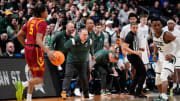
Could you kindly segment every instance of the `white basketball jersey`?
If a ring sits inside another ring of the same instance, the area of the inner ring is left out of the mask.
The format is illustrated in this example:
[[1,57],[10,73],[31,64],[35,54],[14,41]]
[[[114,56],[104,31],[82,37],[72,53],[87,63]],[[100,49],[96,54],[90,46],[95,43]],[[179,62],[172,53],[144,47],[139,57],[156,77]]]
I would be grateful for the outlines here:
[[171,53],[174,47],[174,46],[171,42],[169,43],[165,43],[163,38],[166,31],[163,31],[160,37],[158,38],[157,39],[154,35],[153,39],[153,43],[158,47],[158,52],[163,55],[165,56],[167,54]]

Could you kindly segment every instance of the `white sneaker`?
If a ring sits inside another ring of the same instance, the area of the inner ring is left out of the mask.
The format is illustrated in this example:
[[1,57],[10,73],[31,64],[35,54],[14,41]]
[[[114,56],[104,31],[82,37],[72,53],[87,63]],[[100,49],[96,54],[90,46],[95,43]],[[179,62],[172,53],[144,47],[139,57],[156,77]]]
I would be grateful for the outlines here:
[[79,88],[75,88],[74,93],[76,96],[81,96],[82,95]]
[[94,95],[90,93],[89,92],[89,97],[93,97]]

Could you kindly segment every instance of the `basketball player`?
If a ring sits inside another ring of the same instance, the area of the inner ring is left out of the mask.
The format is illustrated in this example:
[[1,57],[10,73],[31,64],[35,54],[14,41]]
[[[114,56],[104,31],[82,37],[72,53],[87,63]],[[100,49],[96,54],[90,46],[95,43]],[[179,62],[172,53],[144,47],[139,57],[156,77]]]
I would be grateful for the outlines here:
[[157,62],[157,53],[159,53],[159,59],[157,63],[158,66],[157,67],[155,71],[156,73],[156,84],[160,93],[160,95],[159,99],[155,99],[152,101],[168,101],[167,91],[168,85],[168,76],[171,76],[174,72],[174,66],[176,59],[175,55],[179,50],[175,47],[179,46],[179,39],[174,36],[171,32],[163,31],[162,28],[162,24],[160,19],[158,18],[154,18],[153,20],[152,18],[151,26],[155,34],[153,37],[153,41],[155,46],[154,48],[154,52],[153,61]]
[[[142,60],[144,64],[146,71],[148,70],[147,64],[149,63],[149,58],[150,54],[148,44],[147,38],[148,40],[148,35],[149,29],[147,25],[146,26],[147,22],[148,16],[144,14],[143,14],[141,15],[140,16],[140,23],[138,25],[138,35],[141,41],[142,51],[143,49],[142,56]],[[146,86],[146,80],[143,86],[144,89]]]
[[[46,29],[47,25],[44,19],[46,19],[48,14],[46,6],[42,4],[37,4],[34,10],[34,17],[27,22],[19,32],[17,36],[17,37],[20,42],[25,48],[25,58],[29,68],[32,74],[32,76],[31,80],[24,82],[20,82],[20,81],[15,83],[16,91],[17,89],[16,94],[17,100],[22,100],[22,97],[24,88],[28,87],[27,98],[27,100],[25,101],[32,101],[32,95],[34,86],[39,84],[43,82],[43,78],[45,69],[44,56],[44,52],[47,53],[48,57],[54,59],[56,58],[53,56],[53,52],[51,51],[43,45],[43,38],[46,32]],[[25,35],[26,37],[26,42],[25,39]]]
[[[166,26],[162,29],[170,32],[175,36],[178,37],[180,37],[180,33],[179,29],[178,29],[175,27],[176,25],[175,19],[169,19],[167,22],[167,26]],[[174,82],[173,84],[173,88],[174,90],[177,86],[176,81],[178,84],[179,80],[178,77],[178,73],[180,70],[179,65],[180,67],[179,63],[180,63],[179,53],[175,55],[178,56],[176,60],[175,68],[175,72],[173,78]]]

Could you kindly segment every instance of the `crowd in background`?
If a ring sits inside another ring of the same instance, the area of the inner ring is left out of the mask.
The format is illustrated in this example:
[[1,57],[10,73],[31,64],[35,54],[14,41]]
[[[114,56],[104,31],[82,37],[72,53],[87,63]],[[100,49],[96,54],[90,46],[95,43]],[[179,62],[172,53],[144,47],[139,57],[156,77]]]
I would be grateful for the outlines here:
[[[48,8],[48,17],[46,20],[48,24],[47,31],[47,36],[45,40],[45,44],[49,47],[51,43],[51,39],[57,31],[61,31],[65,29],[67,22],[71,21],[75,23],[75,27],[77,31],[81,28],[85,27],[86,19],[92,19],[95,23],[100,22],[102,29],[102,31],[111,33],[109,36],[105,34],[105,42],[107,43],[108,36],[112,39],[111,42],[114,43],[117,37],[118,37],[123,26],[129,23],[128,18],[129,13],[133,12],[139,15],[143,13],[148,14],[150,18],[154,16],[157,17],[161,17],[164,22],[166,22],[169,16],[173,16],[176,20],[177,25],[179,23],[180,11],[180,4],[178,1],[158,0],[160,1],[152,0],[27,0],[29,1],[23,0],[0,0],[0,31],[1,39],[0,41],[1,55],[6,52],[6,44],[8,41],[12,41],[16,47],[12,53],[21,53],[22,47],[17,40],[16,35],[19,30],[33,15],[33,9],[36,3],[45,3]],[[104,24],[108,20],[113,21],[112,28],[108,29],[108,25]],[[115,32],[115,34],[111,34]]]
[[[130,23],[128,18],[130,13],[135,13],[138,17],[143,14],[148,15],[148,21],[147,26],[148,24],[149,33],[151,33],[150,20],[153,17],[160,17],[163,21],[165,26],[169,17],[173,17],[176,21],[177,27],[180,31],[179,23],[180,13],[180,3],[176,0],[171,1],[165,0],[0,0],[0,56],[15,56],[18,54],[24,54],[24,49],[19,42],[16,37],[17,34],[20,29],[33,15],[33,9],[36,4],[46,3],[48,11],[48,16],[46,20],[48,25],[47,26],[47,31],[44,39],[44,43],[47,47],[51,47],[53,38],[57,33],[66,30],[66,26],[68,22],[73,22],[74,26],[77,33],[81,28],[87,28],[87,23],[85,22],[89,19],[93,19],[93,30],[97,36],[103,35],[103,44],[104,49],[108,49],[113,50],[117,53],[121,54],[121,48],[119,48],[121,29],[126,25]],[[150,36],[148,36],[148,42],[151,56],[153,53],[153,47],[152,40]],[[126,68],[123,75],[129,75],[129,68]],[[101,40],[98,36],[95,40]],[[129,76],[125,76],[128,77],[122,79],[127,79]],[[101,46],[96,45],[99,47]],[[101,43],[96,43],[99,44]],[[128,67],[130,66],[125,66]]]

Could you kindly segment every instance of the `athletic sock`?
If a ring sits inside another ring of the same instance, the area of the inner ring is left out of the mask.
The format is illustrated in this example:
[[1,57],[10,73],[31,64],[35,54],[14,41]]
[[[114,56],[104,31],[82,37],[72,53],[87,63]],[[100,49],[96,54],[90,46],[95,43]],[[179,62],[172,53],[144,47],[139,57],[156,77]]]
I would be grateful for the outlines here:
[[23,82],[22,83],[23,87],[25,88],[29,86],[29,82],[27,81]]
[[27,98],[26,101],[32,101],[32,94],[27,94]]

